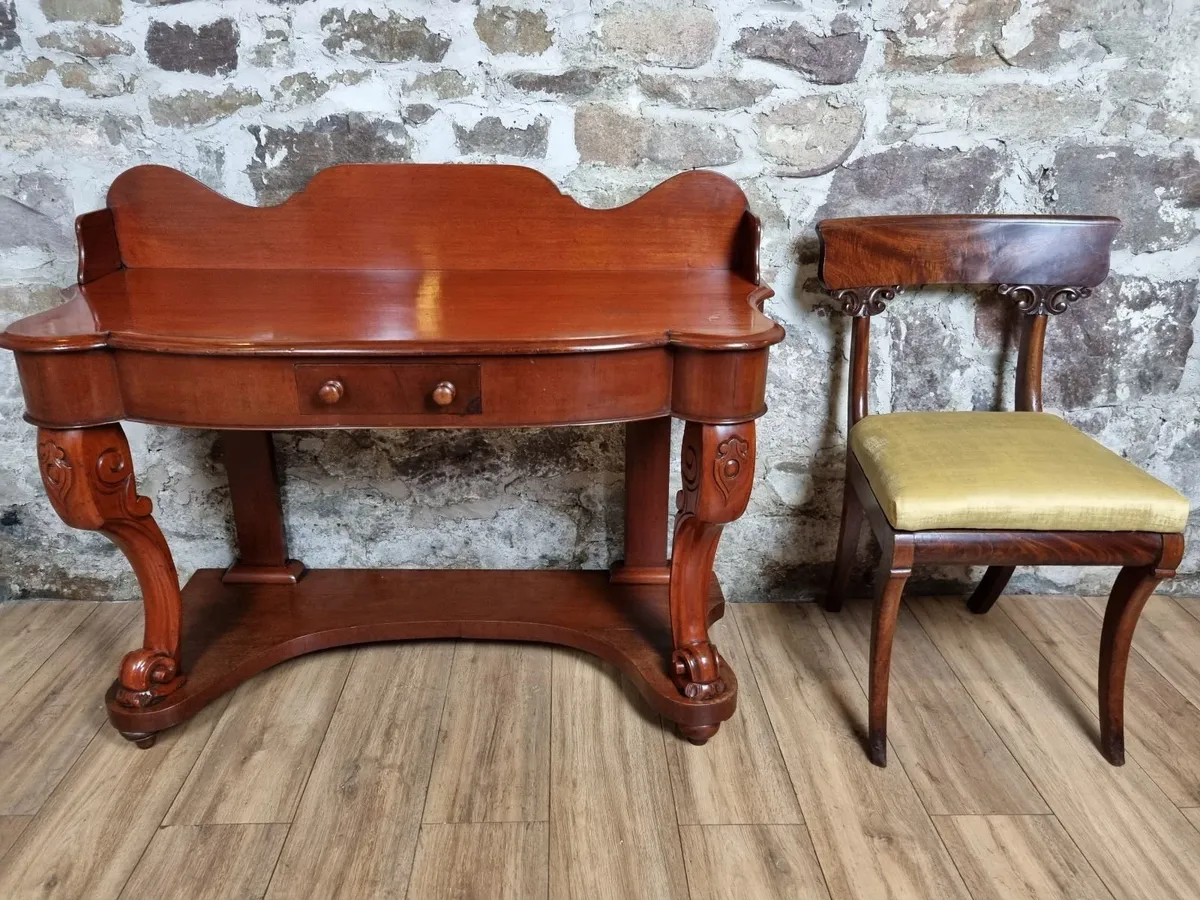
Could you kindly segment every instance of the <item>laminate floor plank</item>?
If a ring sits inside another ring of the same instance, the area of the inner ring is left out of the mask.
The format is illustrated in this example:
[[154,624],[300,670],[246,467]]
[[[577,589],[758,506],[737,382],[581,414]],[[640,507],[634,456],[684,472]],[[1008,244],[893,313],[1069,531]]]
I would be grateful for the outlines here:
[[696,746],[670,732],[665,743],[678,820],[682,824],[727,825],[746,824],[803,824],[803,816],[757,684],[753,676],[735,616],[736,605],[726,607],[726,617],[716,623],[709,634],[739,677],[738,707],[735,715],[721,726],[718,736],[702,746]]
[[[1157,669],[1147,663],[1135,648],[1130,658],[1126,681],[1126,748],[1177,807],[1200,806],[1200,709],[1187,700]],[[1086,600],[1078,597],[1049,597],[1015,596],[1002,598],[1001,606],[1088,708],[1097,716],[1097,672],[1102,619]],[[1199,643],[1191,646],[1195,654]]]
[[188,722],[160,734],[154,747],[141,751],[107,726],[101,728],[50,798],[0,862],[0,898],[15,900],[116,900],[153,837],[218,720],[226,702],[223,697]]
[[342,648],[291,660],[265,671],[238,687],[166,818],[166,825],[286,823],[291,821],[349,671],[354,650]]
[[746,604],[738,616],[754,672],[776,732],[833,900],[885,897],[895,900],[967,900],[969,895],[903,767],[895,755],[885,770],[870,765],[862,746],[867,700],[821,611],[813,604],[779,605]]
[[829,900],[829,894],[807,830],[803,825],[752,825],[706,826],[683,825],[680,829],[692,900]]
[[422,825],[408,893],[409,900],[466,900],[473,898],[492,900],[546,900],[548,893],[548,822],[457,823]]
[[1187,808],[1181,810],[1185,816],[1189,819],[1199,832],[1200,830],[1200,808]]
[[0,858],[1,860],[31,820],[32,816],[8,816],[0,817]]
[[1055,817],[1048,815],[1033,816],[967,816],[935,817],[935,823],[966,882],[975,900],[1111,900],[1111,895]]
[[412,642],[358,647],[346,683],[313,767],[266,896],[275,900],[306,896],[332,900],[401,900],[406,894],[451,666],[453,645],[447,642]]
[[[1170,597],[1158,595],[1151,597],[1144,608],[1135,632],[1133,648],[1194,705],[1200,707],[1200,653],[1196,652],[1200,644],[1200,621],[1189,613],[1181,603]],[[1085,600],[1102,618],[1106,603],[1106,598],[1093,597]]]
[[[894,640],[889,694],[888,739],[930,815],[1009,814],[1048,814],[1048,806],[907,608],[901,609]],[[872,612],[870,601],[851,601],[842,611],[825,616],[865,693],[868,689],[870,635]]]
[[1109,766],[1097,748],[1097,722],[1089,707],[1071,689],[1001,608],[983,617],[973,615],[959,605],[922,599],[909,602],[919,621],[1029,775],[1077,846],[1117,900],[1193,900],[1200,895],[1200,837],[1133,757],[1122,767]]
[[96,602],[71,601],[28,600],[0,604],[0,708],[9,701],[45,661],[96,608]]
[[558,900],[682,900],[687,897],[687,885],[667,765],[662,724],[615,668],[581,652],[557,648],[554,652],[550,816],[550,896]]
[[93,609],[0,710],[0,815],[35,814],[105,722],[104,691],[117,674],[122,656],[142,642],[140,603],[104,603]]
[[426,823],[547,821],[549,812],[549,773],[552,652],[550,646],[526,643],[460,642],[456,647],[424,814]]
[[288,830],[287,824],[222,824],[218,825],[184,825],[159,828],[120,896],[121,900],[255,900],[263,896]]

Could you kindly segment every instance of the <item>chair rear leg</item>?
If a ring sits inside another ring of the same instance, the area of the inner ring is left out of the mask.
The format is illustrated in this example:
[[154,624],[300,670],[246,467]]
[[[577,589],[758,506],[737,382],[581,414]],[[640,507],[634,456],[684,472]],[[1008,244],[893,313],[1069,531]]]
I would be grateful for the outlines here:
[[968,610],[975,614],[983,614],[988,612],[1001,595],[1015,570],[1014,566],[989,566],[980,582],[968,600],[967,605]]
[[1122,568],[1114,584],[1105,611],[1099,655],[1098,690],[1101,752],[1113,766],[1123,765],[1125,760],[1124,733],[1124,691],[1128,659],[1135,629],[1142,610],[1158,584],[1165,578],[1173,577],[1182,554],[1183,542],[1181,535],[1164,535],[1164,551],[1157,566],[1129,566]]
[[844,482],[843,504],[836,555],[828,592],[823,604],[826,610],[832,612],[840,611],[846,597],[864,517],[864,511],[855,489],[848,477]]
[[885,546],[875,584],[875,599],[871,637],[869,685],[868,753],[873,765],[887,767],[887,720],[891,654],[895,629],[904,585],[911,573],[912,544],[898,541],[892,549]]

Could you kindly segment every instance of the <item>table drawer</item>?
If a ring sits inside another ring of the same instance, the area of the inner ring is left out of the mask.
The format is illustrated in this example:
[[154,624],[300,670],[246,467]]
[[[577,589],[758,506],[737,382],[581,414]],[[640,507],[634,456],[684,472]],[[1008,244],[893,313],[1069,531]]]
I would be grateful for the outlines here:
[[479,364],[401,363],[353,363],[349,364],[296,364],[294,370],[298,410],[307,415],[356,414],[441,414],[451,416],[479,415],[483,412],[481,373]]

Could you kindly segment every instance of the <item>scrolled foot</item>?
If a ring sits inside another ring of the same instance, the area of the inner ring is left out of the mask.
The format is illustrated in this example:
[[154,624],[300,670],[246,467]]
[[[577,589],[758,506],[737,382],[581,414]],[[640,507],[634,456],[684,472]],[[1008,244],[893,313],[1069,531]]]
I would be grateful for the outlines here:
[[116,696],[117,701],[126,707],[141,708],[150,706],[182,687],[186,680],[185,676],[179,675],[177,662],[170,655],[152,649],[142,648],[128,653],[122,661]]
[[127,732],[121,731],[120,733],[123,738],[134,743],[140,749],[148,749],[154,745],[156,741],[157,733],[153,732]]
[[720,675],[722,660],[714,644],[703,642],[697,642],[677,649],[672,656],[672,677],[682,694],[692,700],[707,700],[715,698],[725,692],[726,686]]
[[710,725],[692,726],[679,725],[678,730],[683,737],[694,745],[701,746],[716,734],[719,728],[719,723]]

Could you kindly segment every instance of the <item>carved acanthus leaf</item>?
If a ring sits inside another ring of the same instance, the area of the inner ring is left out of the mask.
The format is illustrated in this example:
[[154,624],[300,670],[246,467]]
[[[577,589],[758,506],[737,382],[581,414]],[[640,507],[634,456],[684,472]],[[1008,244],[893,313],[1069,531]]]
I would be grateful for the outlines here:
[[1070,305],[1092,294],[1091,288],[1078,286],[1050,285],[1001,284],[996,287],[999,294],[1013,301],[1020,312],[1030,315],[1057,315],[1066,311]]

